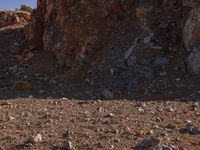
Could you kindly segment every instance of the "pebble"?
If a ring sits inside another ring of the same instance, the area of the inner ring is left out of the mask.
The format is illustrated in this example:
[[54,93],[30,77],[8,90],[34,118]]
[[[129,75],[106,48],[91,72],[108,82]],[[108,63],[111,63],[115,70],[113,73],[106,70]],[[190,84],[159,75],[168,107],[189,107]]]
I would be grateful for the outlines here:
[[192,111],[197,111],[198,107],[199,107],[198,102],[197,104],[196,102],[192,104]]
[[34,142],[37,143],[42,141],[42,135],[41,134],[37,134],[33,139]]
[[113,113],[109,113],[106,117],[114,117],[114,114]]
[[15,120],[15,117],[11,116],[9,116],[9,119],[10,121]]
[[146,108],[147,106],[148,105],[144,102],[139,102],[138,105],[139,107]]
[[30,96],[29,94],[28,99],[33,99],[34,98],[31,94]]
[[174,108],[170,107],[169,110],[169,112],[175,112],[176,110]]
[[103,107],[99,107],[98,109],[98,113],[106,112],[105,111]]
[[74,149],[71,141],[68,140],[66,144],[66,146],[67,150],[73,150]]
[[140,108],[139,106],[138,111],[143,113],[145,111],[141,106]]

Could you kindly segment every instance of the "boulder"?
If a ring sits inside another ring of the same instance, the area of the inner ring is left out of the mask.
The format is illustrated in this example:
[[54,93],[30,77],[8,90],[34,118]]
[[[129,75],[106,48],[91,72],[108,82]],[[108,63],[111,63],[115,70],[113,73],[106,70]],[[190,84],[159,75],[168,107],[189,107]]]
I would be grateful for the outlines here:
[[192,9],[188,17],[184,27],[183,34],[183,40],[186,48],[189,53],[189,56],[187,60],[188,67],[189,71],[193,74],[198,74],[200,70],[200,8],[196,8]]

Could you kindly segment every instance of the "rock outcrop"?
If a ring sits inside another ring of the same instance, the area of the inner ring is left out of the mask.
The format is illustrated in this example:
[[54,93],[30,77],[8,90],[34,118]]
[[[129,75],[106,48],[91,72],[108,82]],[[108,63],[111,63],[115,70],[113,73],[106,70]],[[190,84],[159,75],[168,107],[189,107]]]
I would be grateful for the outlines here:
[[[110,28],[114,28],[117,24],[128,16],[136,17],[138,21],[138,24],[143,31],[152,34],[158,43],[166,49],[178,49],[181,45],[183,41],[187,50],[193,54],[189,56],[187,61],[188,67],[192,73],[198,73],[200,69],[194,62],[199,62],[193,60],[199,55],[194,55],[193,48],[197,49],[199,42],[199,31],[198,20],[199,10],[198,12],[199,1],[193,0],[177,0],[173,1],[161,0],[114,0],[110,1],[102,0],[93,0],[95,1],[81,0],[72,1],[58,0],[53,1],[49,0],[38,0],[38,7],[33,13],[33,19],[26,28],[28,42],[36,47],[42,49],[53,52],[60,66],[70,66],[85,58],[89,50],[91,55],[95,55],[95,51],[101,48],[102,42],[107,39],[105,38]],[[192,67],[190,66],[196,66],[197,68]],[[190,15],[188,17],[189,11]]]
[[45,50],[54,52],[60,66],[67,66],[79,60],[84,58],[90,46],[94,49],[99,49],[101,44],[102,39],[109,28],[117,24],[118,21],[123,18],[129,13],[134,13],[130,10],[134,5],[134,0],[111,1],[103,0],[90,1],[84,0],[71,1],[59,0],[52,1],[50,0],[38,0],[38,6],[37,10],[33,14],[33,20],[27,28],[28,33],[27,39],[31,41],[35,46],[36,42],[38,47],[43,47]]
[[175,45],[179,42],[180,44],[181,38],[181,22],[183,13],[183,9],[182,0],[169,1],[165,0],[157,1],[159,0],[148,0],[146,1],[142,0],[138,0],[138,4],[136,10],[136,15],[138,19],[140,25],[143,30],[147,32],[152,32],[160,42],[166,46],[170,46]]
[[22,11],[0,11],[0,28],[1,28],[12,25],[24,25],[28,23],[31,17],[31,13],[26,12]]

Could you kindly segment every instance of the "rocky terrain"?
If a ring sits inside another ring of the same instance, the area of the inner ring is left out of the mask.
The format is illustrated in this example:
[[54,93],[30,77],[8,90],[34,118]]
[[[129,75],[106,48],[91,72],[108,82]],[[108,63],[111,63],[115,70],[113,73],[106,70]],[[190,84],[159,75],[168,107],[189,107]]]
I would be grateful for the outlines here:
[[199,77],[200,67],[200,40],[199,36],[200,26],[200,2],[193,0],[179,0],[173,1],[159,0],[115,0],[111,1],[101,0],[90,1],[86,0],[67,1],[63,0],[38,0],[37,8],[32,13],[21,11],[0,11],[0,97],[2,101],[0,101],[0,148],[5,149],[125,149],[156,149],[160,150],[167,149],[183,150],[192,149],[200,149],[200,119],[199,115],[200,83]]

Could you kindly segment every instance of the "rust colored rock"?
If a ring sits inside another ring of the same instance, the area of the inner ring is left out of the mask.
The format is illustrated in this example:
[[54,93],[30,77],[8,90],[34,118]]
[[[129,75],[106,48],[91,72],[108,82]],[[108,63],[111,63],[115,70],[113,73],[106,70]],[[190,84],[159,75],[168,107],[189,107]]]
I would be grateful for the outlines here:
[[28,90],[32,89],[32,84],[28,83],[30,82],[22,81],[16,81],[13,86],[12,89],[15,90]]
[[125,13],[131,10],[134,5],[134,0],[120,0],[122,1],[115,0],[111,1],[103,0],[90,1],[86,0],[82,1],[78,0],[74,1],[56,0],[55,1],[47,0],[38,0],[38,6],[37,10],[33,14],[33,19],[31,23],[27,26],[27,38],[31,44],[35,46],[54,53],[57,59],[60,66],[65,66],[71,64],[77,63],[83,55],[83,51],[88,45],[92,45],[92,47],[96,47],[97,43],[101,41],[102,37],[104,36],[105,30],[108,30],[110,26],[112,26],[120,19],[124,17]]

